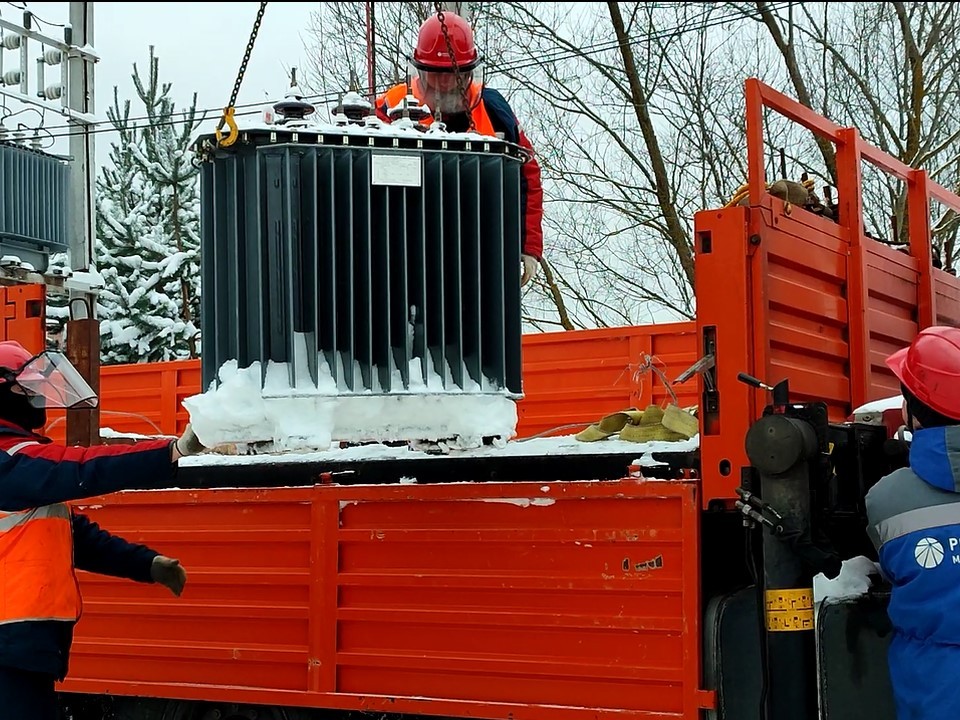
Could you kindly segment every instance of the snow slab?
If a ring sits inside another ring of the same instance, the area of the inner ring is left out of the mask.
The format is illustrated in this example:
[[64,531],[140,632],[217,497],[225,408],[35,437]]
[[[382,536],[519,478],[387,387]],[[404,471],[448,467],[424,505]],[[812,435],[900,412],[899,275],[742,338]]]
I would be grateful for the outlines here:
[[121,432],[108,427],[102,427],[100,430],[100,437],[103,438],[122,439],[141,440],[149,440],[158,438],[159,437],[164,437],[160,435],[146,435],[137,433]]
[[855,410],[853,414],[857,415],[869,413],[881,413],[887,410],[898,410],[902,407],[903,399],[902,395],[896,395],[891,397],[880,399],[866,403]]
[[[224,444],[259,445],[275,451],[328,450],[333,442],[443,441],[455,438],[469,446],[481,445],[484,437],[508,439],[514,437],[517,423],[517,404],[507,392],[491,390],[487,381],[485,387],[445,389],[441,378],[431,371],[425,384],[418,359],[411,362],[409,388],[382,393],[373,392],[349,393],[340,388],[322,357],[318,360],[318,382],[309,378],[305,357],[296,357],[292,367],[286,363],[269,363],[263,380],[259,361],[242,370],[235,361],[225,362],[218,374],[220,384],[182,401],[199,440],[209,448]],[[400,385],[399,370],[392,368],[394,379]]]
[[[223,455],[212,452],[179,460],[180,467],[219,465],[247,465],[277,463],[321,463],[359,461],[417,460],[456,457],[535,457],[565,455],[592,455],[615,454],[631,458],[654,452],[682,452],[694,450],[698,447],[699,436],[686,440],[674,442],[656,441],[641,443],[610,439],[596,442],[583,442],[576,440],[576,435],[565,435],[507,442],[497,446],[485,446],[457,450],[453,455],[441,455],[429,453],[404,446],[400,447],[374,443],[365,445],[311,452],[296,452],[255,455]],[[633,460],[633,464],[643,464],[638,460]]]
[[814,604],[820,603],[826,600],[835,601],[856,598],[865,595],[871,586],[870,574],[876,574],[880,573],[878,564],[863,555],[843,561],[841,571],[837,578],[829,580],[821,573],[814,577],[813,584]]
[[[438,456],[415,449],[417,443],[436,443],[440,451],[455,451],[457,456],[530,456],[588,454],[619,454],[640,459],[635,464],[651,464],[641,456],[650,452],[695,450],[699,445],[699,436],[679,442],[636,443],[613,439],[590,443],[578,441],[575,435],[538,438],[513,442],[518,421],[516,400],[505,391],[497,391],[489,381],[461,388],[444,388],[444,381],[430,366],[425,383],[418,358],[410,362],[408,388],[386,392],[350,393],[342,386],[343,368],[337,368],[338,384],[322,356],[317,360],[318,380],[314,382],[307,371],[304,346],[299,348],[292,364],[269,362],[263,375],[259,361],[241,369],[235,361],[225,361],[210,389],[182,401],[198,438],[206,447],[237,446],[237,454],[207,453],[180,461],[185,465],[235,464],[405,459]],[[396,385],[403,388],[398,368],[391,369]],[[493,438],[494,445],[484,444],[486,438]],[[341,442],[355,445],[341,449]],[[246,454],[252,446],[256,454]]]

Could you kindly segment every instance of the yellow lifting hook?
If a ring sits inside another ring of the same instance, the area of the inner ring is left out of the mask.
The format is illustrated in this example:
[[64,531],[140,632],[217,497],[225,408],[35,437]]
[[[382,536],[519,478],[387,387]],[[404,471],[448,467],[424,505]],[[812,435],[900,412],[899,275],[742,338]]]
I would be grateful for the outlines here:
[[[224,113],[217,128],[216,127],[215,133],[219,147],[228,147],[235,143],[238,137],[238,127],[234,118],[235,109],[232,105],[224,109]],[[224,137],[221,131],[225,124],[229,129],[229,133]]]
[[[234,117],[237,98],[262,20],[268,2],[261,2],[239,69],[229,102],[215,131],[218,147],[229,147],[237,141],[239,134],[237,125]],[[225,124],[229,129],[229,133],[224,138],[221,131]]]

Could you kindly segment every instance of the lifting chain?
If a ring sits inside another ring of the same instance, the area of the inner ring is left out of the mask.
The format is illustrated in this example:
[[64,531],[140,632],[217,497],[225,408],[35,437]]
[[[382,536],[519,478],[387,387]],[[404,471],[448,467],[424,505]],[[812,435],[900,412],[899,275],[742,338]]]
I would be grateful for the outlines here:
[[[234,117],[235,105],[248,63],[261,25],[267,2],[261,2],[239,69],[233,89],[227,106],[215,131],[219,147],[227,147],[236,142],[238,135],[238,129]],[[229,134],[223,138],[221,131],[225,124],[229,127]]]
[[459,71],[453,46],[445,20],[444,10],[441,2],[437,1],[435,4],[437,15],[446,44],[457,85],[469,123],[469,131],[476,131],[476,126],[473,117],[471,103],[469,99],[462,75]]

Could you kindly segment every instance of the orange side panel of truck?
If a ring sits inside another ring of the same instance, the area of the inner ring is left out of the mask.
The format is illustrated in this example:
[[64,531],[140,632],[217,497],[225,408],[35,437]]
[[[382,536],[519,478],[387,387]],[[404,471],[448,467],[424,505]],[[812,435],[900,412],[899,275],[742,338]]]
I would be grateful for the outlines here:
[[161,588],[81,573],[84,607],[66,691],[102,693],[521,720],[568,718],[695,718],[705,697],[700,691],[699,556],[697,483],[629,480],[610,482],[414,485],[149,492],[131,492],[80,506],[103,527],[181,559],[189,574],[186,590],[178,600]]
[[[651,404],[663,405],[672,400],[663,377],[672,382],[698,360],[696,329],[693,322],[524,335],[523,340],[523,380],[525,396],[518,404],[518,436],[527,437],[560,426],[596,421],[604,415],[632,407],[643,408]],[[682,407],[694,406],[699,402],[696,376],[687,381],[671,387]],[[555,434],[572,434],[581,428],[569,428]]]

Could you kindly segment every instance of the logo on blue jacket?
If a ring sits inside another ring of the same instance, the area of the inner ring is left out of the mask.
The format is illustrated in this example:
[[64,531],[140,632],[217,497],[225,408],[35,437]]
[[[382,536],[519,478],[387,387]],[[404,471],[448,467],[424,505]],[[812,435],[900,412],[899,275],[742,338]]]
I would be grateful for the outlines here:
[[920,566],[925,569],[931,569],[940,565],[944,557],[944,551],[943,547],[939,541],[933,538],[926,537],[919,540],[915,548],[915,559]]

